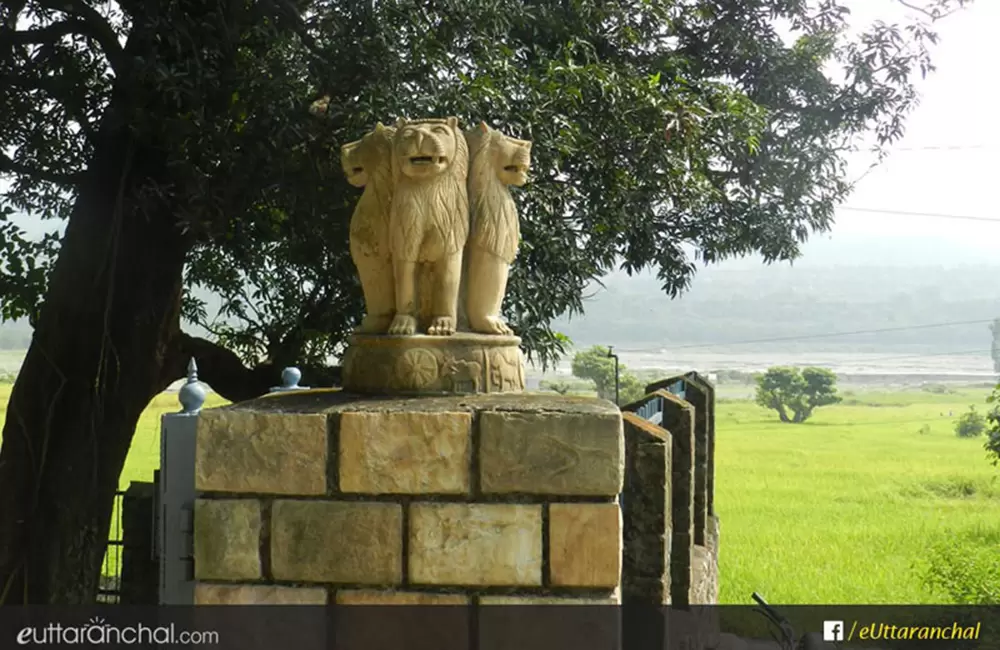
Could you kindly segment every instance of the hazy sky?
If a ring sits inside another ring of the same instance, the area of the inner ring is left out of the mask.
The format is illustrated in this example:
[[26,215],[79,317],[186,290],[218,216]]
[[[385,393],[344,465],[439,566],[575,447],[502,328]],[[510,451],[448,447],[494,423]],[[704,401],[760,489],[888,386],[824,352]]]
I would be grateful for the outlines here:
[[[942,20],[938,29],[941,39],[932,54],[937,70],[920,84],[921,105],[913,112],[907,124],[907,133],[886,162],[862,179],[845,205],[866,208],[975,216],[1000,219],[996,200],[1000,152],[1000,117],[996,109],[1000,95],[996,84],[987,80],[998,78],[993,47],[1000,31],[1000,3],[996,0],[977,0],[968,8]],[[978,222],[966,220],[878,214],[839,210],[833,235],[853,233],[876,235],[896,234],[902,229],[916,235],[928,235],[1000,252],[1000,222]],[[895,0],[856,0],[851,3],[854,18],[870,20],[878,18],[888,21],[904,16]],[[860,154],[852,178],[861,177],[871,159]]]

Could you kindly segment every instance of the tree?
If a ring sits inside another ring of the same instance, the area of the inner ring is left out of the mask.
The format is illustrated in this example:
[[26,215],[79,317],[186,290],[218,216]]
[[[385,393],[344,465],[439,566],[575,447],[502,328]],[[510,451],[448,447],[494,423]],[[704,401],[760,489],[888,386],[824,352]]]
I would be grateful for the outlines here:
[[[598,397],[615,401],[616,377],[615,360],[609,356],[609,348],[602,346],[592,346],[591,348],[576,353],[572,363],[572,374],[576,377],[594,382]],[[618,364],[618,404],[627,404],[641,398],[644,393],[644,387],[639,378],[629,371],[624,364]]]
[[[252,398],[274,384],[281,366],[296,362],[314,385],[336,382],[335,359],[361,313],[360,292],[347,252],[347,226],[356,192],[340,177],[336,149],[380,121],[403,115],[454,114],[468,123],[482,119],[513,135],[535,140],[532,186],[518,195],[524,237],[505,309],[530,355],[546,364],[565,352],[565,341],[548,327],[554,315],[581,312],[584,287],[611,269],[654,267],[671,296],[687,287],[698,263],[757,251],[769,261],[794,259],[810,232],[824,232],[848,191],[844,156],[863,134],[874,133],[880,149],[898,139],[916,98],[911,77],[928,72],[933,20],[967,0],[932,0],[909,26],[876,24],[854,39],[837,0],[817,4],[766,0],[731,3],[462,1],[436,5],[400,0],[372,3],[301,0],[119,0],[115,3],[14,0],[0,5],[0,103],[0,180],[7,181],[0,203],[0,319],[29,318],[35,334],[10,399],[0,455],[0,603],[86,603],[95,596],[112,501],[138,415],[196,356],[203,378],[228,399]],[[33,241],[11,217],[16,209],[65,225],[65,232]],[[224,300],[221,313],[209,315],[191,289],[215,291]],[[213,332],[208,340],[184,333],[181,318]],[[774,28],[778,22],[793,26],[798,40],[787,44]],[[305,108],[324,96],[322,112],[320,120]],[[693,244],[700,256],[691,260],[683,244]],[[827,77],[831,65],[845,74]]]
[[567,395],[571,388],[569,383],[563,380],[549,381],[548,380],[540,382],[540,387],[546,390],[550,390],[561,395]]
[[985,417],[975,409],[975,406],[970,406],[969,410],[961,415],[955,425],[955,432],[958,437],[967,438],[977,437],[983,434],[987,426],[987,421]]
[[840,402],[841,398],[836,393],[836,376],[831,370],[820,368],[805,368],[801,370],[791,367],[772,367],[765,373],[757,377],[756,403],[765,408],[777,411],[781,422],[800,423],[806,421],[812,414],[815,408]]
[[993,361],[994,371],[1000,374],[1000,318],[996,318],[990,326],[992,335],[991,354]]
[[998,384],[991,395],[987,398],[987,402],[991,407],[986,417],[986,434],[987,438],[984,447],[991,462],[995,466],[1000,466],[1000,384]]

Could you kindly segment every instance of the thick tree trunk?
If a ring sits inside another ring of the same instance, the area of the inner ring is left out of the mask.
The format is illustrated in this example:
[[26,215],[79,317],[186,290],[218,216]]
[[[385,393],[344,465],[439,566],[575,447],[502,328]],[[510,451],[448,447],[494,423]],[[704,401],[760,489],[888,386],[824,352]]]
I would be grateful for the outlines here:
[[171,213],[149,214],[130,204],[135,186],[147,178],[162,178],[161,153],[137,149],[125,128],[105,129],[74,207],[35,333],[9,402],[0,455],[0,604],[91,604],[96,597],[114,496],[139,416],[150,401],[171,379],[163,373],[167,346],[178,330],[182,270],[187,246]]

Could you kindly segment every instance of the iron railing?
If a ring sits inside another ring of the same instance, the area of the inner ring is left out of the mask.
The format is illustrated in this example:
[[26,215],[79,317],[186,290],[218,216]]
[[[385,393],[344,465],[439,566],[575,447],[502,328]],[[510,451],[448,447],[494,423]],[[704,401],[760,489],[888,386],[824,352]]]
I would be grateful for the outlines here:
[[124,543],[123,536],[122,514],[124,491],[117,491],[114,498],[109,535],[98,593],[98,603],[116,604],[120,601],[121,585],[122,556]]

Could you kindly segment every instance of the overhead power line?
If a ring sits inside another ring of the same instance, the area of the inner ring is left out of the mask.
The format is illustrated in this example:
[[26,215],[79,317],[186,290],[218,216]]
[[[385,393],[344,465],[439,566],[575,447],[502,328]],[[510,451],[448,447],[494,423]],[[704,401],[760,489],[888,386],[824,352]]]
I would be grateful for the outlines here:
[[918,212],[869,208],[848,206],[839,206],[837,209],[855,212],[905,216],[912,216],[936,218],[965,220],[989,222],[1000,222],[1000,218],[942,213]]
[[946,327],[986,324],[992,323],[994,319],[979,319],[981,320],[961,321],[872,329],[789,336],[704,344],[692,344],[654,348],[631,349],[619,348],[620,352],[667,352],[678,350],[700,348],[725,347],[729,346],[794,341],[857,335],[918,330]]
[[935,151],[983,150],[1000,148],[1000,144],[967,144],[945,145],[936,145],[909,147],[900,147],[890,149],[890,153],[897,152]]

